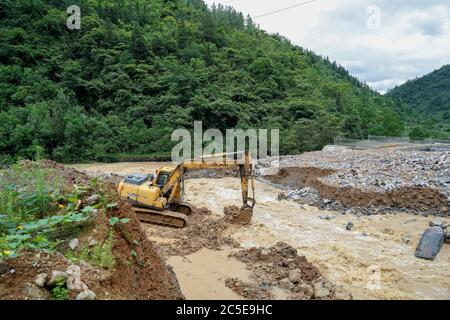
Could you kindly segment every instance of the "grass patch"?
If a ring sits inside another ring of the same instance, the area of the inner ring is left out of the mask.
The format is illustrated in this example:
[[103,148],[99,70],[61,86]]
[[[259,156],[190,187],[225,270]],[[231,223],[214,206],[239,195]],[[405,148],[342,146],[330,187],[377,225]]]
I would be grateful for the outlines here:
[[112,228],[108,232],[108,237],[103,244],[97,244],[91,248],[87,245],[82,247],[79,257],[75,260],[83,260],[95,266],[110,270],[114,268],[116,262],[112,250],[114,246],[114,232]]

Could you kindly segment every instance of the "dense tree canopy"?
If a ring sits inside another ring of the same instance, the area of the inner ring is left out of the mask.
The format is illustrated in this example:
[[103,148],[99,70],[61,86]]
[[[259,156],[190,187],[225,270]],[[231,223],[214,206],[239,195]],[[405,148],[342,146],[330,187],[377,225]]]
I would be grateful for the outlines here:
[[423,77],[409,81],[404,84],[393,89],[388,94],[389,97],[393,98],[398,105],[403,104],[407,111],[406,118],[413,123],[410,135],[413,138],[420,139],[432,137],[450,138],[450,65],[447,65]]
[[404,133],[403,123],[389,99],[385,99],[352,76],[342,67],[297,46],[278,35],[270,35],[258,29],[250,19],[228,7],[214,7],[210,9],[200,0],[77,0],[81,10],[81,30],[70,30],[66,27],[67,9],[72,1],[50,0],[1,0],[0,9],[0,161],[11,161],[16,157],[33,157],[39,155],[65,162],[88,160],[115,160],[117,156],[158,155],[169,152],[173,144],[170,140],[172,130],[179,127],[192,128],[194,120],[202,120],[205,128],[281,128],[281,152],[292,153],[317,149],[332,140],[333,136],[342,134],[351,137],[362,137],[368,134],[399,135]]

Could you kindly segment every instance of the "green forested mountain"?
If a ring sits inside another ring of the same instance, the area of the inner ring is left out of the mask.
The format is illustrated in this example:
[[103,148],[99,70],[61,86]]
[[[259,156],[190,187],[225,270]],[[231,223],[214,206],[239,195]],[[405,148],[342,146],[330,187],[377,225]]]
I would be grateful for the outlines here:
[[415,134],[419,138],[432,136],[445,138],[450,136],[450,65],[447,65],[423,77],[409,81],[402,85],[395,88],[388,92],[387,96],[392,98],[398,106],[401,104],[408,110],[409,116],[409,120],[416,123],[415,128],[411,133],[414,138]]
[[406,104],[416,110],[426,115],[431,115],[440,114],[445,115],[446,119],[450,119],[450,65],[447,65],[425,76],[408,82],[389,91],[388,95]]
[[252,21],[230,8],[216,7],[210,9],[200,0],[77,0],[81,10],[81,30],[69,30],[66,26],[67,8],[73,1],[51,0],[1,0],[0,6],[0,161],[7,162],[19,157],[47,157],[58,161],[111,160],[132,155],[155,155],[169,152],[173,144],[170,140],[172,130],[179,127],[192,128],[194,120],[203,120],[205,128],[281,128],[281,153],[294,153],[318,148],[331,141],[333,136],[343,134],[354,138],[369,134],[400,135],[404,132],[403,124],[390,102],[350,75],[340,66],[292,44],[281,36],[268,34],[258,29]]

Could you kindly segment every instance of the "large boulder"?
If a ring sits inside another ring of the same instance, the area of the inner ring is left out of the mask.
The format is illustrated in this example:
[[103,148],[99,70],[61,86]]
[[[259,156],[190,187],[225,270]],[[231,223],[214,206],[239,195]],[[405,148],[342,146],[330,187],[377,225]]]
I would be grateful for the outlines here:
[[415,256],[419,258],[430,260],[434,260],[437,255],[442,247],[444,240],[444,230],[440,227],[430,227],[424,232],[418,246],[416,250]]
[[66,271],[68,275],[68,277],[66,283],[68,289],[71,290],[83,291],[88,289],[88,288],[81,280],[81,270],[79,266],[75,265],[70,265]]
[[25,283],[25,289],[26,299],[29,300],[48,300],[52,297],[49,291],[45,289],[40,287],[37,285],[33,283]]

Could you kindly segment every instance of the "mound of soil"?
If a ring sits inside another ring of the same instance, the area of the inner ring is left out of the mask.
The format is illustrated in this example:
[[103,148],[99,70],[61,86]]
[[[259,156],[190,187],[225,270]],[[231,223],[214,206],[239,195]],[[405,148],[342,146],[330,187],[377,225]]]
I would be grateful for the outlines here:
[[448,203],[447,197],[435,189],[430,188],[404,187],[384,192],[378,192],[357,188],[336,186],[328,185],[319,179],[335,173],[334,170],[309,167],[291,167],[289,168],[282,168],[277,175],[264,177],[270,182],[292,188],[301,189],[305,187],[311,187],[318,191],[320,195],[323,199],[331,199],[348,208],[372,207],[383,208],[402,208],[406,209],[417,210],[421,212],[429,210],[436,214],[450,214],[450,209]]
[[115,224],[115,238],[113,252],[116,259],[116,265],[111,276],[101,282],[100,287],[108,289],[118,297],[125,299],[142,299],[146,300],[161,299],[183,299],[178,283],[172,270],[168,268],[155,249],[153,244],[146,237],[136,216],[130,205],[122,202],[111,213],[113,217],[126,218],[130,219],[128,223]]
[[236,241],[226,234],[229,224],[225,219],[214,216],[209,209],[203,208],[194,208],[189,223],[185,228],[179,229],[162,226],[157,226],[151,225],[151,230],[148,235],[153,236],[176,239],[174,242],[162,243],[159,246],[162,254],[166,257],[177,255],[189,255],[203,248],[214,250],[218,250],[225,246],[237,248],[240,246]]
[[325,279],[317,268],[313,265],[303,256],[299,256],[296,249],[285,243],[280,242],[270,248],[252,248],[232,253],[231,256],[245,263],[251,271],[250,277],[253,283],[245,283],[237,279],[227,279],[226,285],[236,293],[248,299],[273,299],[274,297],[271,291],[274,287],[280,288],[287,292],[290,299],[303,300],[308,299],[350,299],[351,297]]
[[70,263],[61,253],[49,253],[36,250],[26,250],[20,254],[17,258],[4,261],[3,265],[7,266],[7,272],[0,275],[0,300],[7,300],[40,299],[49,299],[51,296],[49,291],[35,286],[34,281],[36,276],[41,273],[46,273],[50,274],[52,270],[66,270]]

